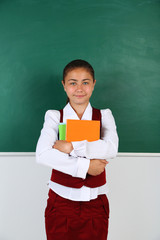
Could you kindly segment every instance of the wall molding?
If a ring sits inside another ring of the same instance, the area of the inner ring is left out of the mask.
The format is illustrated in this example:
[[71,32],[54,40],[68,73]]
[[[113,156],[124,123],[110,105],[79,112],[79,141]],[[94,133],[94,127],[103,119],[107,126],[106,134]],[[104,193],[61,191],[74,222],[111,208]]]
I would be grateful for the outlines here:
[[[160,157],[160,153],[129,153],[131,152],[123,153],[121,152],[117,154],[117,157]],[[35,152],[0,152],[0,157],[8,157],[10,156],[13,157],[11,156],[16,157],[35,157]]]

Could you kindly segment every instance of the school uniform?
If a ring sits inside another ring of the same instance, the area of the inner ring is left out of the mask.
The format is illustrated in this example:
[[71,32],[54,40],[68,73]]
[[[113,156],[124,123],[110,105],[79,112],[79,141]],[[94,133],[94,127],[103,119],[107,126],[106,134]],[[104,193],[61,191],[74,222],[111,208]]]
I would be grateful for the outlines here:
[[[91,159],[110,159],[116,156],[118,149],[118,139],[115,122],[111,112],[108,108],[104,110],[100,110],[101,118],[101,139],[93,142],[82,141],[76,142],[72,142],[73,146],[73,150],[69,155],[52,148],[53,144],[58,138],[58,127],[61,117],[60,111],[54,110],[50,110],[46,112],[44,125],[39,139],[37,144],[36,153],[37,162],[49,166],[54,169],[53,176],[49,182],[49,196],[45,212],[47,240],[52,240],[63,239],[69,240],[73,239],[80,240],[84,240],[95,239],[106,240],[108,231],[109,205],[107,197],[107,187],[106,182],[103,181],[102,185],[92,186],[85,184],[79,187],[73,185],[62,184],[60,176],[65,177],[68,179],[81,179],[85,181],[89,177],[87,173]],[[77,115],[69,103],[63,108],[63,122],[65,123],[67,119],[79,119]],[[82,120],[92,120],[93,113],[93,109],[89,103],[82,117]],[[56,173],[57,178],[53,178]]]

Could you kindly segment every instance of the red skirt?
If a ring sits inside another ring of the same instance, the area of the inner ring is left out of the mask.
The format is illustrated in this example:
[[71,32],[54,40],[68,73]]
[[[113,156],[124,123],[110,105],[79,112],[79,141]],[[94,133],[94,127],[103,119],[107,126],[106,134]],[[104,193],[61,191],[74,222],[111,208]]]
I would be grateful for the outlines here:
[[51,190],[49,190],[49,197],[47,201],[47,206],[45,212],[45,224],[46,230],[47,240],[107,240],[108,230],[109,208],[109,203],[107,198],[105,194],[99,195],[97,199],[85,202],[81,201],[79,202],[66,199],[60,196]]

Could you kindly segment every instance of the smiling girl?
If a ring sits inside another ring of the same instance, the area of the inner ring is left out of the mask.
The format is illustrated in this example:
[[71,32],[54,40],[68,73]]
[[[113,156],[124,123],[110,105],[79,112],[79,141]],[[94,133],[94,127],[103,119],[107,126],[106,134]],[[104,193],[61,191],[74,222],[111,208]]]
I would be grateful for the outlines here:
[[[107,189],[105,169],[109,159],[116,157],[118,149],[118,139],[115,122],[112,114],[109,109],[99,110],[92,107],[89,101],[95,86],[96,81],[94,75],[94,71],[91,65],[87,62],[83,60],[75,60],[66,65],[63,72],[63,78],[62,83],[65,91],[68,97],[68,103],[61,111],[53,110],[48,110],[45,115],[45,122],[38,141],[36,151],[36,158],[38,163],[44,164],[52,168],[51,180],[49,182],[49,196],[45,213],[45,221],[47,240],[106,240],[108,232],[109,206],[107,195]],[[66,123],[66,119],[99,120],[101,124],[101,139],[91,142],[86,141],[70,142],[58,140],[58,126],[60,122]]]

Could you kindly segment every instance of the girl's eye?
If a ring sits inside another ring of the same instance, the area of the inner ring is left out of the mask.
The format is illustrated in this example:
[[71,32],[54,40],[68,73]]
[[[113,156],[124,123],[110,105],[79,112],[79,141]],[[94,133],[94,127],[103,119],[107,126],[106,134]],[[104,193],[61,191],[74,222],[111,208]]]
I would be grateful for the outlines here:
[[87,85],[89,83],[87,82],[83,82],[84,85]]
[[76,83],[74,82],[69,83],[72,85],[76,85]]

